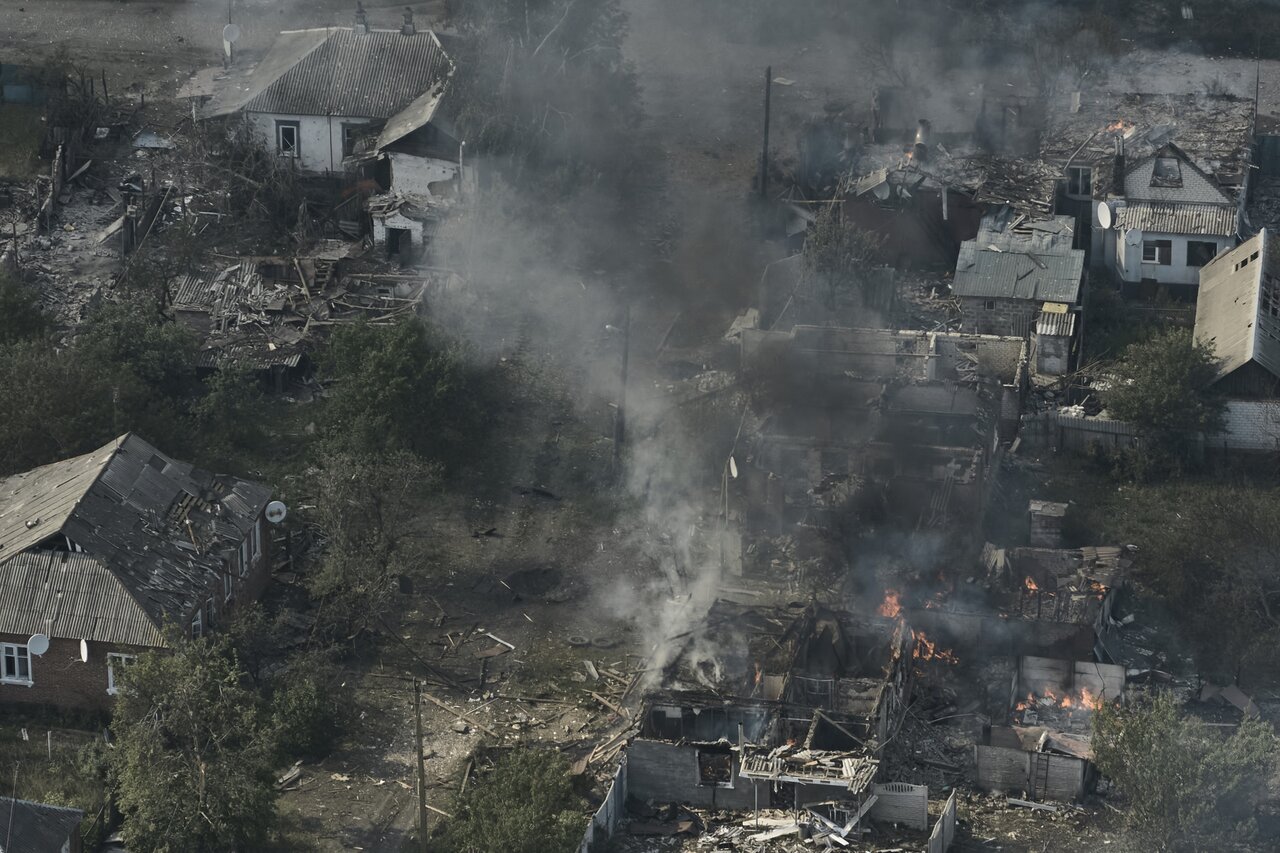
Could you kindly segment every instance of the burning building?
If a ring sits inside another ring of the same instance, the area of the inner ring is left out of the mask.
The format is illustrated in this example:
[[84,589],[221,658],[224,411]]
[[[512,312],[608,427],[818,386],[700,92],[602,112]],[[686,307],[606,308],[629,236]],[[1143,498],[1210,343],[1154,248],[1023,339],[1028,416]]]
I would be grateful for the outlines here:
[[1079,800],[1086,794],[1097,778],[1090,741],[1091,716],[1102,703],[1122,699],[1126,676],[1125,667],[1091,661],[1071,661],[1025,656],[1018,659],[1003,725],[984,726],[982,738],[975,748],[977,767],[975,781],[983,789],[1025,793],[1031,799]]
[[631,795],[638,799],[735,809],[798,805],[834,799],[862,802],[868,794],[878,766],[877,752],[904,714],[911,688],[911,632],[899,618],[863,617],[813,604],[800,609],[741,606],[722,600],[715,603],[701,626],[681,639],[683,644],[646,700],[638,735],[628,747],[628,782]]

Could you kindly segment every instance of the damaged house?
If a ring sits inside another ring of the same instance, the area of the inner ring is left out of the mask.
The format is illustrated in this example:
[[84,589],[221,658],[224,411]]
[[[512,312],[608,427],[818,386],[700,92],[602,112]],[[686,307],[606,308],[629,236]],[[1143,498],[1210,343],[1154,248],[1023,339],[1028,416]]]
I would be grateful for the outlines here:
[[945,333],[797,326],[787,333],[747,329],[741,335],[741,366],[756,388],[753,412],[757,419],[747,453],[740,457],[731,514],[746,529],[780,533],[800,527],[837,527],[850,516],[897,520],[910,526],[977,523],[987,493],[987,472],[1003,440],[1008,440],[1016,429],[1028,378],[1026,343],[1020,339]]
[[232,608],[259,597],[269,578],[270,536],[263,513],[271,492],[263,485],[227,476],[210,474],[166,456],[135,435],[127,434],[92,452],[0,480],[0,703],[26,703],[104,711],[113,701],[117,673],[145,650],[166,647],[168,629],[198,638],[216,626]]
[[335,175],[364,181],[362,193],[372,195],[367,207],[373,221],[375,242],[403,258],[417,253],[440,211],[459,195],[462,178],[462,146],[441,108],[454,67],[435,32],[417,29],[409,9],[399,30],[370,28],[367,13],[359,6],[353,25],[282,32],[268,53],[255,66],[237,66],[186,86],[184,93],[204,102],[197,114],[206,119],[241,116],[261,144],[301,172],[320,176]]
[[1075,225],[1067,215],[1035,221],[1006,208],[984,217],[977,237],[961,244],[951,293],[959,300],[963,330],[977,334],[1028,337],[1041,331],[1039,320],[1044,315],[1066,315],[1057,327],[1044,326],[1045,337],[1065,337],[1069,343],[1074,334],[1074,319],[1082,303],[1085,253],[1073,247]]
[[1092,713],[1103,703],[1122,699],[1126,681],[1126,668],[1113,664],[1024,656],[1018,659],[1006,709],[1002,724],[985,726],[979,743],[975,746],[976,768],[975,782],[983,789],[1023,795],[1031,799],[1080,800],[1091,790],[1098,777],[1090,741]]
[[639,732],[628,747],[628,790],[635,799],[741,810],[772,807],[797,808],[808,803],[839,800],[858,806],[870,800],[878,764],[876,753],[905,711],[911,688],[911,632],[901,620],[857,616],[812,604],[798,612],[784,608],[748,607],[717,600],[700,627],[689,634],[647,698]]
[[1111,270],[1131,292],[1151,296],[1160,290],[1175,296],[1192,296],[1198,285],[1200,269],[1219,253],[1234,246],[1241,228],[1249,186],[1254,106],[1252,100],[1228,96],[1090,93],[1073,93],[1070,104],[1057,103],[1051,111],[1041,148],[1041,158],[1055,168],[1061,178],[1056,212],[1074,215],[1089,248],[1091,268]]

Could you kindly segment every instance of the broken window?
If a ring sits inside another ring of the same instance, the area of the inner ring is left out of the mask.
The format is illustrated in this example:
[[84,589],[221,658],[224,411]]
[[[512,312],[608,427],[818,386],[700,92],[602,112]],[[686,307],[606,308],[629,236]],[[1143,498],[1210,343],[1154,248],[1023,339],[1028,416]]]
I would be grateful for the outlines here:
[[223,585],[224,601],[228,601],[232,598],[233,592],[233,577],[228,563],[224,560],[223,569]]
[[1154,165],[1151,186],[1160,187],[1179,187],[1183,186],[1179,160],[1174,157],[1158,157]]
[[1090,167],[1073,166],[1067,168],[1067,194],[1071,196],[1084,197],[1092,197],[1092,176]]
[[27,646],[5,643],[0,645],[0,658],[2,658],[2,669],[0,669],[0,683],[21,684],[28,685],[32,684],[30,657]]
[[1190,240],[1187,245],[1187,267],[1202,267],[1211,261],[1217,252],[1217,243],[1213,241],[1200,241]]
[[299,156],[300,150],[299,140],[300,134],[299,122],[295,121],[276,121],[276,130],[277,148],[279,156],[294,157]]
[[732,755],[727,746],[722,748],[718,747],[701,748],[697,750],[698,780],[699,785],[732,788]]
[[983,306],[985,310],[994,310],[996,306],[995,300],[986,300]]
[[1148,240],[1143,242],[1143,251],[1142,262],[1150,264],[1171,265],[1172,245],[1172,240]]
[[1269,274],[1264,274],[1261,292],[1260,307],[1261,313],[1267,316],[1280,319],[1280,281]]
[[343,139],[342,144],[343,156],[348,157],[355,153],[356,145],[361,136],[364,124],[343,124],[342,129]]
[[204,623],[202,617],[202,610],[198,607],[190,623],[191,639],[198,639],[204,635]]

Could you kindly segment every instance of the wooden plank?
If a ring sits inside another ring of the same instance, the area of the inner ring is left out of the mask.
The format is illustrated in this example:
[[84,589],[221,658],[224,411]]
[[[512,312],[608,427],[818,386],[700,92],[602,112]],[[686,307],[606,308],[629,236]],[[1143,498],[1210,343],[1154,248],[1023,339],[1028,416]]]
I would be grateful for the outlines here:
[[475,720],[462,711],[450,707],[449,705],[426,692],[422,691],[422,697],[441,708],[457,716],[458,718],[470,723],[482,731],[494,737],[500,737],[496,732],[479,722]]

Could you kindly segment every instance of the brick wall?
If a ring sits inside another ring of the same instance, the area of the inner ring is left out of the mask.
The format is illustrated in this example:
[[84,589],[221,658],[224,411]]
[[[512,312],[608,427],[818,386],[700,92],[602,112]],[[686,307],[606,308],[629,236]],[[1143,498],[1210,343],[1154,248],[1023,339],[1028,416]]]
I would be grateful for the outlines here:
[[[107,653],[114,652],[137,655],[146,649],[89,641],[89,663],[81,661],[79,639],[51,638],[49,651],[42,655],[30,655],[32,686],[0,683],[0,704],[26,704],[97,711],[109,711],[114,698],[108,692]],[[30,637],[0,633],[0,642],[26,645]]]
[[[1040,303],[1028,300],[1000,299],[987,299],[975,297],[959,297],[963,330],[969,333],[1023,337],[1027,334],[1039,311]],[[988,303],[994,307],[987,308]]]
[[1263,452],[1280,450],[1280,401],[1228,400],[1226,408],[1225,417],[1227,432],[1208,438],[1206,444],[1207,449]]

